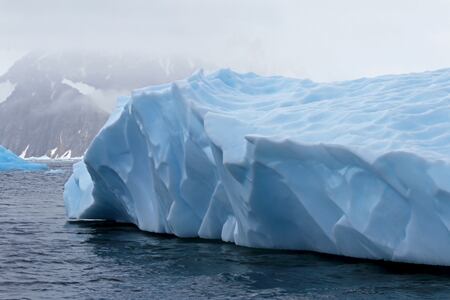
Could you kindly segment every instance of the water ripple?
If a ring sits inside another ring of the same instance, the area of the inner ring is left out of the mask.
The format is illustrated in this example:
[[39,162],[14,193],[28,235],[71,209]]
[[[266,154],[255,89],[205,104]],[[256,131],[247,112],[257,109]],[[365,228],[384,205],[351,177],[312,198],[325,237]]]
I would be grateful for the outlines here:
[[63,186],[72,166],[67,163],[52,163],[51,168],[63,171],[51,175],[43,173],[1,173],[0,179],[0,299],[152,299],[156,298],[183,299],[251,299],[274,298],[280,299],[393,298],[450,298],[450,271],[446,268],[385,264],[298,252],[251,249],[218,242],[193,239],[179,239],[172,236],[151,234],[139,231],[133,226],[103,222],[66,222],[62,197]]

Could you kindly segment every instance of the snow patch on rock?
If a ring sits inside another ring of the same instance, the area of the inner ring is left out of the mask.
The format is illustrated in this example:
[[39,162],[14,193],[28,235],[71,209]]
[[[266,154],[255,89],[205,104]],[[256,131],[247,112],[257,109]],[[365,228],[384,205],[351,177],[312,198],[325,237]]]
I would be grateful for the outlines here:
[[1,82],[0,83],[0,103],[1,103],[7,100],[10,95],[14,92],[16,85],[17,84],[11,83],[8,79],[7,81]]
[[116,99],[120,96],[125,94],[128,92],[123,90],[108,89],[102,90],[104,89],[98,89],[92,86],[82,82],[74,82],[68,79],[64,78],[62,81],[62,83],[66,84],[77,90],[81,94],[88,97],[100,108],[110,113],[114,107]]

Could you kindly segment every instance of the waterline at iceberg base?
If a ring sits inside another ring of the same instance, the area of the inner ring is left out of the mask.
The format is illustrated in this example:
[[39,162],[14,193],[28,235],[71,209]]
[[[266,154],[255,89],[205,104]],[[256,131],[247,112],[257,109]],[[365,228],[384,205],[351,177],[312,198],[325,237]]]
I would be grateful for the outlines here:
[[121,98],[117,107],[86,153],[84,161],[75,165],[73,174],[66,184],[64,196],[69,219],[103,219],[133,223],[143,230],[160,233],[171,233],[181,237],[197,237],[222,240],[245,246],[305,250],[362,258],[441,265],[450,265],[450,69],[416,74],[397,75],[330,83],[323,83],[279,77],[263,77],[253,74],[239,74],[225,69],[209,75],[200,72],[183,81],[136,90],[130,97]]

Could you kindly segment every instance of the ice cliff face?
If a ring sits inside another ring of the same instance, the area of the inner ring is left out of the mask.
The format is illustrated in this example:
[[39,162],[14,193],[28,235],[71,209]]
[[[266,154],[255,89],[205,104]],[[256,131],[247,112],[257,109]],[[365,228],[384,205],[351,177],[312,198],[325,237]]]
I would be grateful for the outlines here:
[[46,164],[34,163],[26,161],[18,157],[12,152],[4,147],[0,146],[0,172],[4,171],[23,170],[33,171],[34,170],[45,170],[48,168]]
[[430,264],[450,265],[450,70],[330,83],[322,83],[279,77],[261,77],[254,74],[238,74],[228,70],[222,70],[207,76],[199,73],[184,81],[134,91],[131,97],[121,99],[117,108],[88,150],[83,163],[77,164],[65,188],[65,202],[68,216],[72,219],[104,219],[134,223],[142,230],[174,234],[181,237],[198,237],[223,240],[245,246],[307,250],[355,257]]

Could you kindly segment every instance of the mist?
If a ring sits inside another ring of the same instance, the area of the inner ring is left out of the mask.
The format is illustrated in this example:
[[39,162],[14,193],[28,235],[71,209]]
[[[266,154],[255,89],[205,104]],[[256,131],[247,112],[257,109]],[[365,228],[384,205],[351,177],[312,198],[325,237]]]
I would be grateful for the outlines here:
[[450,67],[450,1],[358,1],[354,0],[334,1],[274,1],[199,0],[189,1],[174,0],[140,1],[51,1],[8,1],[0,0],[0,53],[11,53],[0,57],[0,71],[10,65],[15,52],[21,54],[34,49],[49,50],[82,49],[86,50],[136,52],[150,56],[171,55],[199,58],[218,67],[229,67],[241,72],[252,71],[263,74],[277,74],[323,81],[339,80],[390,73],[404,73]]

